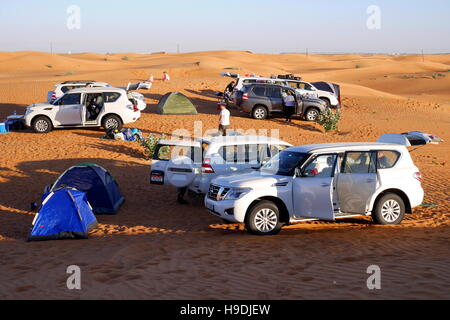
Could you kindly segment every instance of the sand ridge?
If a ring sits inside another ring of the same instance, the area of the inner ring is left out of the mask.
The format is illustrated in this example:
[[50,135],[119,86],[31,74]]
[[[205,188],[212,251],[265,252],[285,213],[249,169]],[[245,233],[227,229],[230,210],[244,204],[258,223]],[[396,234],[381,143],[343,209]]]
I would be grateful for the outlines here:
[[[204,210],[201,198],[190,199],[190,204],[180,209],[176,202],[173,188],[149,185],[149,162],[143,158],[141,146],[134,143],[101,140],[102,130],[66,129],[40,135],[27,131],[0,135],[0,257],[0,298],[9,299],[63,298],[164,299],[244,299],[389,298],[449,298],[449,283],[450,179],[450,145],[427,146],[412,152],[413,159],[424,175],[425,202],[436,206],[419,208],[398,227],[374,226],[369,218],[344,219],[334,223],[314,222],[288,226],[278,236],[261,238],[248,235],[241,226],[224,224]],[[247,52],[217,51],[179,54],[54,54],[31,52],[0,53],[0,119],[16,111],[21,114],[27,105],[44,100],[55,83],[75,79],[93,79],[119,86],[145,79],[152,72],[157,79],[167,70],[174,80],[165,84],[158,80],[150,91],[142,91],[149,106],[135,126],[145,133],[170,134],[176,129],[183,128],[192,132],[195,121],[202,120],[204,130],[217,127],[216,99],[212,92],[223,88],[231,80],[217,76],[222,71],[269,74],[298,73],[307,81],[321,80],[336,81],[342,85],[343,117],[339,132],[325,134],[320,126],[296,119],[288,126],[279,117],[258,122],[232,109],[232,127],[243,129],[278,129],[281,138],[295,145],[310,143],[355,141],[375,141],[381,134],[417,130],[437,134],[449,142],[450,114],[450,55],[426,56],[424,63],[421,56],[355,55],[260,55]],[[57,241],[42,243],[25,243],[34,214],[28,211],[31,202],[39,198],[45,185],[52,183],[58,175],[73,164],[86,161],[98,163],[111,171],[119,183],[127,201],[117,216],[99,216],[100,224],[87,241]],[[155,114],[157,101],[168,91],[181,91],[198,106],[199,114],[195,116],[164,116]],[[65,288],[65,267],[77,263],[83,270],[83,291],[73,293]],[[371,293],[365,285],[367,266],[378,263],[383,271],[383,291]]]

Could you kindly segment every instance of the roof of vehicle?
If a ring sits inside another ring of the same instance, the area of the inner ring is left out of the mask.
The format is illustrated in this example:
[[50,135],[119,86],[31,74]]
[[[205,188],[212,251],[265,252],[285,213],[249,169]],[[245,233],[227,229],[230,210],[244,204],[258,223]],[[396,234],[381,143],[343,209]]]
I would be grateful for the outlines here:
[[91,80],[76,80],[74,81],[66,81],[61,83],[57,83],[56,86],[61,85],[78,84],[86,84],[90,83],[100,85],[109,85],[108,83],[104,82],[95,81]]
[[399,144],[380,143],[374,142],[359,142],[357,143],[335,143],[317,144],[297,146],[290,148],[289,147],[289,151],[301,152],[305,153],[334,151],[341,152],[349,150],[350,151],[362,151],[376,149],[387,149],[398,150],[406,148]]
[[92,93],[111,92],[125,92],[126,90],[122,88],[110,87],[93,87],[85,88],[87,87],[83,87],[81,88],[76,88],[69,91],[66,93]]
[[289,89],[290,90],[295,91],[296,89],[290,86],[286,85],[282,85],[270,83],[249,83],[244,85],[245,87],[258,86],[265,86],[280,87],[285,89]]
[[278,144],[283,145],[290,146],[292,145],[280,139],[264,136],[248,136],[238,135],[236,136],[219,136],[205,137],[194,140],[160,140],[159,142],[160,144],[182,146],[200,146],[201,143],[213,144],[228,145],[232,145],[238,143],[265,144],[264,143]]

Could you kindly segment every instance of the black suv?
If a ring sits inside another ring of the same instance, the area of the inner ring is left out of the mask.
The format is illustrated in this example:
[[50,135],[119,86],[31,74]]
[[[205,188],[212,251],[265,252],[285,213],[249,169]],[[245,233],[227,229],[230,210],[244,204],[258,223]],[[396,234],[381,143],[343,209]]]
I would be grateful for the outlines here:
[[282,113],[284,112],[282,92],[290,91],[294,96],[296,98],[297,106],[295,114],[304,118],[308,121],[316,121],[320,113],[326,111],[328,107],[325,102],[319,99],[303,97],[290,87],[271,84],[249,84],[251,85],[244,86],[242,90],[236,93],[235,102],[239,110],[250,114],[255,119],[261,120],[265,119],[273,113]]

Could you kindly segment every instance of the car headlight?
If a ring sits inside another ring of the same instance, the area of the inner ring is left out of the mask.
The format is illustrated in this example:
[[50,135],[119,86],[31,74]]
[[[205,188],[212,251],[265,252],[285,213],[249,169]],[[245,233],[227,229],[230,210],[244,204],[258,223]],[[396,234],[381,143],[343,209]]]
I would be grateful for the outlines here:
[[231,188],[228,192],[221,196],[221,200],[237,200],[241,198],[253,190],[250,188]]

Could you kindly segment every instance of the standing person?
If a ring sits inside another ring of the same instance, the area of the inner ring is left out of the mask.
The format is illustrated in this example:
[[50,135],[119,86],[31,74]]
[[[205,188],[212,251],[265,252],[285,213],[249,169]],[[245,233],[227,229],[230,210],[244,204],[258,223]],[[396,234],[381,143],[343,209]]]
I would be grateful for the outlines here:
[[227,107],[226,103],[219,103],[220,116],[219,119],[219,132],[223,135],[221,136],[226,136],[229,128],[231,124],[230,119],[231,114]]
[[163,79],[161,80],[166,81],[170,81],[170,77],[168,73],[165,71],[163,73]]
[[153,83],[154,82],[154,78],[153,74],[150,74],[150,75],[147,81],[151,83]]
[[295,112],[296,101],[291,91],[286,91],[283,97],[284,111],[286,118],[286,122],[292,122],[292,116]]

